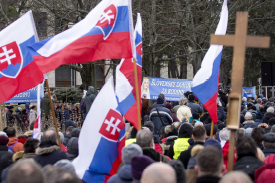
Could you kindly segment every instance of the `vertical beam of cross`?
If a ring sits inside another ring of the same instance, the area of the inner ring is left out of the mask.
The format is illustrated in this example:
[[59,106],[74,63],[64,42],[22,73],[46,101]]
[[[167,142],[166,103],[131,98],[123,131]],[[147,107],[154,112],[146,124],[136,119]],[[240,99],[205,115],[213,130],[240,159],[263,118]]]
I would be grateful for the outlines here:
[[240,120],[241,104],[241,100],[243,80],[244,71],[245,57],[246,47],[263,48],[269,48],[270,41],[270,37],[251,36],[247,36],[248,12],[237,12],[236,20],[235,35],[211,35],[211,44],[230,46],[234,47],[233,60],[232,68],[231,85],[231,92],[229,96],[229,106],[227,120],[227,128],[232,130],[231,131],[230,143],[229,154],[228,167],[228,171],[232,171],[233,169],[234,156],[235,136],[236,131],[239,127]]

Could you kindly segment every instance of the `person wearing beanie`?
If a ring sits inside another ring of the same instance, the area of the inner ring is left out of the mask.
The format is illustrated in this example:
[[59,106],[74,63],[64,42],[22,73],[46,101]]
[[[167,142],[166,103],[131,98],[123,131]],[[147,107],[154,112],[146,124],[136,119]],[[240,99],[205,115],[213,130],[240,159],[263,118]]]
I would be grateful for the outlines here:
[[29,137],[24,144],[24,154],[22,158],[23,159],[27,159],[29,158],[34,159],[34,158],[36,154],[35,152],[39,145],[40,141],[37,139]]
[[64,159],[62,160],[60,160],[54,164],[54,166],[64,170],[66,170],[70,171],[75,172],[75,170],[74,166],[70,160]]
[[[136,144],[130,144],[127,146],[123,147],[122,152],[122,162],[124,165],[118,170],[117,174],[113,175],[107,182],[108,183],[130,183],[133,181],[132,176],[132,170],[131,159],[136,156],[138,157],[142,155],[144,155],[140,146]],[[138,163],[144,163],[142,162],[138,161],[140,162]]]
[[178,156],[179,158],[181,152],[187,150],[189,146],[189,145],[188,141],[190,137],[191,138],[193,130],[193,127],[188,123],[182,123],[180,127],[179,128],[178,135],[178,139],[174,141],[174,144],[171,144],[171,145],[168,151],[168,156],[172,159],[178,159]]
[[[2,134],[0,134],[0,174],[2,174],[2,171],[8,167],[13,163],[12,159],[13,155],[13,153],[9,151],[8,146],[7,147],[9,140],[9,139],[6,135]],[[2,181],[0,177],[1,183]]]
[[[73,137],[68,141],[67,148],[67,155],[69,160],[72,161],[79,155],[78,143],[78,139],[80,138],[77,137]],[[63,149],[62,150],[63,152]]]
[[160,105],[165,106],[166,102],[166,100],[165,95],[161,93],[161,94],[158,95],[158,99],[157,100],[152,106],[154,108],[156,108],[158,104],[162,104]]
[[272,154],[275,154],[275,133],[271,132],[264,134],[262,137],[263,144],[264,148],[263,152],[265,156],[266,157]]
[[131,171],[132,177],[134,181],[131,183],[140,183],[140,180],[142,176],[142,174],[145,168],[147,168],[149,165],[154,163],[154,162],[150,157],[142,155],[138,155],[140,156],[133,156],[131,160]]
[[265,133],[269,133],[270,132],[272,127],[275,123],[275,117],[273,117],[269,119],[268,122],[268,128],[263,129],[265,130]]
[[192,94],[191,93],[188,97],[189,103],[188,101],[187,106],[191,109],[191,113],[193,114],[196,113],[198,114],[203,112],[203,107],[201,103],[200,104],[196,104],[195,101],[195,96]]
[[177,160],[173,160],[168,163],[168,164],[173,167],[176,173],[177,181],[177,183],[186,183],[187,176],[186,175],[185,169],[182,163],[180,162],[182,161]]
[[242,139],[238,140],[236,144],[237,160],[233,168],[233,170],[241,171],[245,173],[254,181],[254,175],[256,170],[262,166],[266,164],[257,158],[258,157],[257,150],[257,145],[253,139],[252,137],[244,136]]
[[173,122],[176,122],[180,120],[178,119],[177,116],[172,109],[173,108],[172,105],[172,103],[171,105],[168,101],[165,105],[165,107],[171,111],[171,113],[173,116],[174,117]]
[[130,134],[130,138],[125,141],[125,146],[129,146],[128,145],[136,142],[136,138],[137,130],[135,127],[133,127]]
[[157,105],[151,110],[149,118],[154,124],[154,134],[159,135],[161,135],[161,131],[163,127],[169,124],[172,124],[174,117],[169,109],[164,107],[163,105],[164,101],[162,97],[160,96],[159,96],[157,101]]
[[259,110],[256,114],[255,119],[255,125],[258,127],[262,122],[263,116],[261,112]]

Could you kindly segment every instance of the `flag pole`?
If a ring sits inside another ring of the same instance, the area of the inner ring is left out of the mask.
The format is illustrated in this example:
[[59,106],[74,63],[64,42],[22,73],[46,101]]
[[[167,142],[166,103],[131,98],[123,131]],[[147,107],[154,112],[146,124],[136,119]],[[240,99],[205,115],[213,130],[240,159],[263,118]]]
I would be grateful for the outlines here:
[[214,137],[213,136],[213,134],[214,124],[212,120],[211,125],[211,129],[210,138]]
[[[2,104],[0,104],[0,123],[1,123],[0,127],[1,131],[3,131],[4,125],[3,126],[2,113]],[[5,110],[5,109],[4,108],[4,110]],[[2,128],[1,129],[1,127],[2,127]]]
[[59,137],[57,125],[55,114],[54,109],[53,103],[51,97],[50,90],[48,82],[48,79],[45,80],[48,93],[50,104],[52,113],[55,126],[55,128],[58,140],[58,144],[60,148],[62,148],[61,145],[60,137]]
[[5,127],[7,127],[6,114],[6,110],[5,103],[3,103],[4,113],[4,121]]
[[141,119],[140,110],[141,106],[140,108],[141,105],[140,102],[141,104],[140,98],[138,82],[138,76],[137,72],[136,59],[132,59],[134,60],[134,72],[135,80],[136,96],[137,106],[138,122],[138,131],[141,130]]

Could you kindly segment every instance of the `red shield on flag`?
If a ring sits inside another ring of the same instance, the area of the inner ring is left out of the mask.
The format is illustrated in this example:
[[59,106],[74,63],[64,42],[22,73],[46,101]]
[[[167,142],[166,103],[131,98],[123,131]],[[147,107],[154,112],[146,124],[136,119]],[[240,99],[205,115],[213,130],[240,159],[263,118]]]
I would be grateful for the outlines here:
[[0,47],[0,74],[4,75],[4,76],[12,78],[16,78],[20,71],[22,67],[22,58],[19,47],[18,46],[16,42],[15,41],[8,44],[1,46]]
[[106,8],[100,18],[100,19],[96,25],[97,27],[101,29],[101,30],[104,35],[104,40],[106,40],[112,32],[115,25],[115,24],[117,17],[117,7],[112,4],[107,8]]
[[121,115],[117,112],[111,109],[110,109],[106,117],[103,122],[103,123],[99,132],[101,134],[108,139],[113,141],[117,141],[119,136],[119,132],[124,129],[125,126]]

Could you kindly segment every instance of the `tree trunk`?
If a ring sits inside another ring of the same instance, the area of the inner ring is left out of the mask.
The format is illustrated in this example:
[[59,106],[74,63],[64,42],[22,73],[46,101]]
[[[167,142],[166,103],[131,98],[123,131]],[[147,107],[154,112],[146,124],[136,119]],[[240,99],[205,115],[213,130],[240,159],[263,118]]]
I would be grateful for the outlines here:
[[178,78],[183,79],[187,79],[187,59],[185,56],[182,60],[182,64],[180,66],[180,77]]

